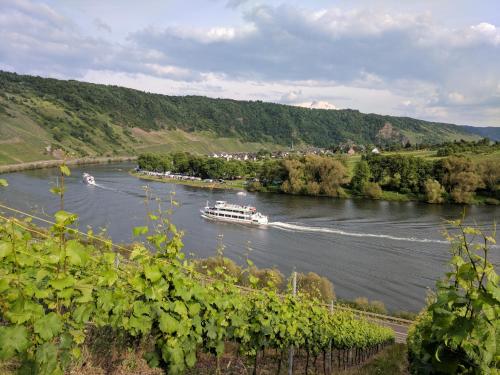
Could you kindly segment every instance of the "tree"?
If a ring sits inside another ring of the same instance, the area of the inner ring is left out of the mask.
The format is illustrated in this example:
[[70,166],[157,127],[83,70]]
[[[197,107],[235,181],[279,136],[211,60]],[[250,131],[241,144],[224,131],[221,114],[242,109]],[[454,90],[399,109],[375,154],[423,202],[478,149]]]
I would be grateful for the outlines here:
[[488,160],[483,162],[479,165],[480,171],[484,185],[492,193],[496,191],[497,187],[500,183],[500,164],[498,161]]
[[334,287],[330,280],[317,274],[313,272],[307,273],[309,274],[297,273],[297,286],[299,291],[303,293],[307,294],[312,298],[316,298],[324,302],[328,303],[335,299]]
[[289,193],[298,194],[302,193],[305,185],[304,180],[304,167],[302,163],[298,160],[292,159],[287,159],[283,161],[283,165],[287,176],[281,187],[284,192]]
[[[318,186],[321,194],[337,197],[344,194],[341,185],[348,183],[348,174],[347,169],[341,161],[330,157],[314,155],[307,155],[304,160],[306,179],[306,183],[311,186],[309,188],[313,191],[317,190]],[[317,186],[312,182],[315,182],[319,185]]]
[[373,182],[369,182],[364,185],[363,190],[363,194],[368,197],[372,199],[380,199],[382,195],[382,190],[379,184]]
[[362,193],[364,185],[370,180],[371,176],[371,172],[370,167],[365,160],[360,160],[356,165],[354,169],[354,175],[351,181],[351,186],[353,190],[357,193]]
[[480,175],[478,175],[476,166],[469,159],[465,158],[452,156],[443,160],[441,165],[443,173],[442,182],[443,185],[450,194],[453,200],[458,203],[470,203],[474,197],[474,193],[477,188],[484,186]]
[[262,162],[258,175],[260,182],[265,186],[276,183],[281,184],[286,178],[287,171],[282,160],[271,159],[267,159]]
[[443,196],[446,192],[445,190],[438,181],[430,179],[427,179],[425,183],[425,189],[426,199],[428,203],[442,203],[444,200]]

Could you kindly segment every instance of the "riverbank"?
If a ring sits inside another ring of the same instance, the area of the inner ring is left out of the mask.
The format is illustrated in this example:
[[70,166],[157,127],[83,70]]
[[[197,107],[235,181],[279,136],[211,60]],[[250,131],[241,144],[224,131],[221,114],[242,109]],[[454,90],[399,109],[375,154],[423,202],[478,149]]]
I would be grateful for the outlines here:
[[59,159],[39,161],[22,163],[5,165],[0,165],[0,174],[6,173],[17,172],[27,170],[50,168],[59,166],[63,162],[67,165],[71,166],[72,165],[101,164],[120,162],[132,161],[137,160],[137,156],[118,156],[116,157],[94,157],[96,158],[88,157],[81,158],[62,160],[64,159]]
[[196,180],[183,180],[171,178],[164,178],[146,175],[142,174],[132,171],[129,172],[130,175],[140,179],[145,180],[168,183],[190,186],[208,189],[227,189],[238,190],[242,191],[245,190],[245,180],[228,180],[223,183],[217,182],[207,182]]
[[[214,182],[208,182],[192,180],[182,180],[171,178],[167,178],[143,175],[130,170],[129,174],[134,177],[145,180],[189,186],[207,189],[226,189],[244,191],[254,191],[264,193],[279,193],[286,194],[275,188],[263,188],[256,190],[250,190],[246,188],[245,180],[228,180],[224,183]],[[406,194],[390,191],[383,191],[381,197],[377,199],[354,194],[350,189],[344,188],[345,195],[335,198],[342,199],[371,200],[377,200],[393,202],[407,202],[411,201],[425,203],[429,203],[417,195],[413,194]],[[499,205],[500,201],[484,196],[476,195],[474,202],[473,202],[468,205]],[[452,204],[452,202],[442,202],[445,203]]]

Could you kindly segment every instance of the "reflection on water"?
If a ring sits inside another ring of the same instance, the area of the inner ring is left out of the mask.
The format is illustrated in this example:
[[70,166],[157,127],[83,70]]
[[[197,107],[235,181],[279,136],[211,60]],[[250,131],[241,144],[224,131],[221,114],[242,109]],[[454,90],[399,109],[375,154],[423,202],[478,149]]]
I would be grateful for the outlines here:
[[[353,298],[360,296],[381,300],[392,309],[416,310],[422,307],[427,288],[433,287],[435,280],[443,275],[448,257],[448,247],[441,235],[445,219],[456,218],[462,214],[463,207],[455,205],[429,205],[416,202],[393,202],[354,200],[340,200],[318,197],[304,197],[276,194],[248,193],[244,197],[233,191],[209,190],[179,185],[142,181],[128,175],[130,164],[75,167],[66,181],[65,209],[79,214],[81,229],[91,226],[95,229],[106,228],[109,235],[117,242],[126,242],[132,239],[132,227],[146,223],[143,185],[149,185],[153,192],[164,199],[169,199],[171,192],[175,192],[175,198],[180,204],[173,216],[174,223],[184,231],[185,252],[204,257],[214,255],[219,234],[223,235],[226,255],[243,264],[247,253],[259,267],[276,266],[287,275],[294,269],[303,272],[313,271],[326,276],[333,281],[338,297]],[[34,211],[41,215],[50,215],[58,209],[58,199],[49,192],[50,185],[57,183],[57,170],[48,169],[4,175],[9,181],[9,187],[0,191],[0,201],[20,209]],[[206,221],[200,217],[199,210],[207,201],[224,200],[236,203],[253,205],[269,217],[272,224],[265,228],[251,227],[237,224]],[[499,218],[500,209],[488,206],[467,207],[469,221],[476,220],[483,228]],[[81,175],[84,170],[96,177],[97,186],[87,186],[81,182]],[[499,251],[492,251],[496,264],[500,261]]]

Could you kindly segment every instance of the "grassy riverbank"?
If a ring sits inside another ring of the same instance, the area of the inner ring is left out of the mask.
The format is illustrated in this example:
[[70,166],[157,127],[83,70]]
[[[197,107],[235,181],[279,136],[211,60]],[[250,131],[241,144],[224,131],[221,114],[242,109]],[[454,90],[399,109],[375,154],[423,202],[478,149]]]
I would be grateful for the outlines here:
[[192,180],[181,180],[170,178],[162,178],[153,176],[149,176],[134,172],[135,171],[129,171],[130,175],[138,178],[144,180],[154,181],[168,183],[204,188],[211,189],[224,189],[245,190],[245,180],[228,180],[223,183],[217,182],[208,182]]
[[135,156],[118,156],[114,157],[88,157],[72,159],[63,160],[59,159],[38,161],[4,165],[0,165],[0,174],[5,173],[18,172],[18,171],[39,169],[56,167],[62,164],[63,162],[67,165],[75,165],[98,164],[115,163],[120,162],[133,161],[138,158]]

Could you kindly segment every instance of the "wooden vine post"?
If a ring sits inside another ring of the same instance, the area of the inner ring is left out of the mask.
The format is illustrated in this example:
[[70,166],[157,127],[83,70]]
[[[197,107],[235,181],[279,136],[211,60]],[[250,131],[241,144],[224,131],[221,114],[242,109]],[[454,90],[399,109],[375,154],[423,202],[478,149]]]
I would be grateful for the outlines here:
[[[288,374],[291,375],[293,374],[293,363],[294,349],[292,345],[289,349],[288,368]],[[296,297],[297,289],[297,275],[296,271],[293,272],[292,285],[292,295]]]

